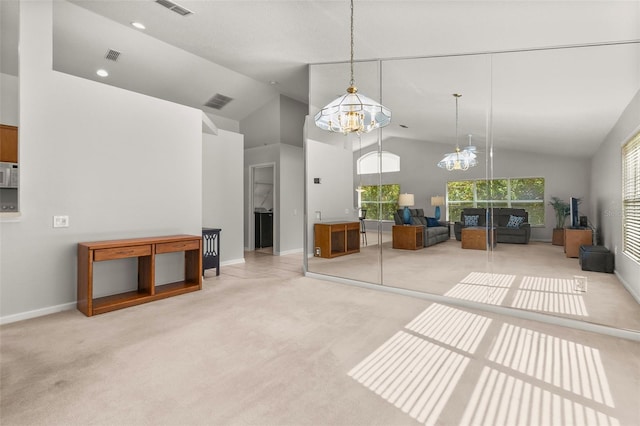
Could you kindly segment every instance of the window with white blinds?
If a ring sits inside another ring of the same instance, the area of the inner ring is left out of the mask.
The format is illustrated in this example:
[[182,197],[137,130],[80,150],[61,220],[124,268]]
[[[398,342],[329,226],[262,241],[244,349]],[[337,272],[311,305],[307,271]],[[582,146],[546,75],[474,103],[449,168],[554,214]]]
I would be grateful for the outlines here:
[[624,252],[640,263],[640,132],[628,142],[624,145],[622,150],[623,172],[623,226]]

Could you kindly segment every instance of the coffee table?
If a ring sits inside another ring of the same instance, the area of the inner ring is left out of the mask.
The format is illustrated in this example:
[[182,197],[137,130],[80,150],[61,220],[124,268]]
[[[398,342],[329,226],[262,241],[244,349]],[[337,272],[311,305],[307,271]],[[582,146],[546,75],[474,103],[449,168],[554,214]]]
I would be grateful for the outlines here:
[[487,241],[487,227],[468,227],[461,230],[461,248],[466,249],[486,250],[489,243],[494,247],[496,246],[497,236],[496,228],[490,228],[491,232],[489,236],[490,242]]

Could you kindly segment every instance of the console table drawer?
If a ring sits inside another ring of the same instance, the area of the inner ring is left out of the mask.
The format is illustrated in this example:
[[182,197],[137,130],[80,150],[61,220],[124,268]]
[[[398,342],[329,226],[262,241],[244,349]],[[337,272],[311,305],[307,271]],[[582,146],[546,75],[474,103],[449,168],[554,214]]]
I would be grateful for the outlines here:
[[176,252],[180,251],[195,250],[199,249],[200,245],[199,240],[191,240],[189,241],[178,241],[174,242],[160,243],[156,244],[156,253],[158,254]]
[[110,260],[133,257],[147,256],[151,255],[152,251],[151,245],[142,245],[138,246],[134,246],[120,247],[108,249],[99,249],[94,251],[94,261],[99,261]]

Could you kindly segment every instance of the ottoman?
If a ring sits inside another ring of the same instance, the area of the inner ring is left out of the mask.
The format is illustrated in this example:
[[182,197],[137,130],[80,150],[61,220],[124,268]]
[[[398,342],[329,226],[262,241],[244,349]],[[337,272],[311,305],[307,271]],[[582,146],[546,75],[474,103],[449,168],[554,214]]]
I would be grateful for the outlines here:
[[581,265],[582,270],[600,272],[613,273],[614,269],[614,255],[607,248],[603,246],[581,245],[579,252],[579,262]]

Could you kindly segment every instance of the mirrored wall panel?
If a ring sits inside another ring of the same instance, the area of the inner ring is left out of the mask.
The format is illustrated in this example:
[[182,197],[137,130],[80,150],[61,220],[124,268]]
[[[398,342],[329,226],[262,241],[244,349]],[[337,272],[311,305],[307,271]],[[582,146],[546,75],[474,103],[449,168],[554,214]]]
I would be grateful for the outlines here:
[[[308,270],[320,274],[444,296],[459,300],[524,310],[626,329],[640,330],[640,308],[616,274],[581,268],[580,245],[612,245],[621,231],[621,224],[606,216],[620,210],[620,146],[629,134],[618,134],[622,121],[628,129],[640,101],[640,45],[636,43],[619,44],[439,57],[384,60],[357,64],[356,74],[361,90],[392,110],[392,123],[384,129],[360,136],[327,133],[314,126],[313,115],[348,85],[349,64],[311,65],[311,107],[307,130],[307,242]],[[360,232],[358,252],[334,257],[317,256],[318,222],[348,221]],[[593,177],[606,181],[613,196],[593,189],[603,185]],[[610,246],[611,255],[621,258],[621,247]],[[640,118],[635,117],[635,128],[640,127]]]
[[[310,70],[310,115],[306,125],[305,152],[306,169],[307,233],[307,271],[330,276],[378,284],[382,283],[381,262],[381,235],[378,230],[381,218],[378,208],[378,198],[373,203],[367,200],[379,189],[380,175],[376,171],[354,176],[354,158],[366,150],[378,150],[380,135],[379,131],[361,134],[351,133],[347,135],[322,130],[315,125],[314,116],[326,105],[345,94],[350,82],[350,64],[313,65]],[[376,61],[354,63],[355,84],[359,93],[376,100],[380,98],[380,63]]]

